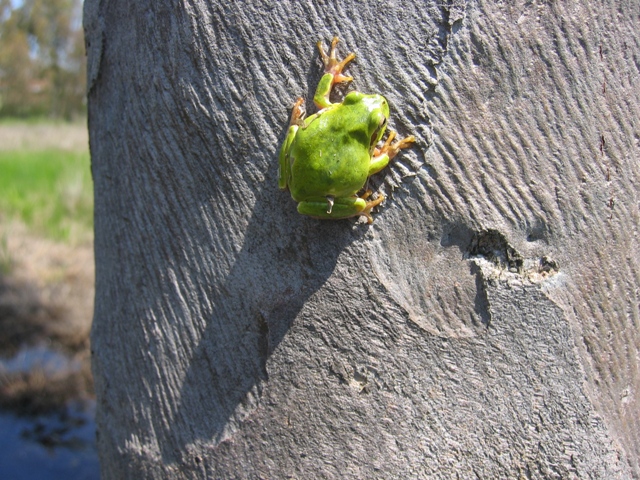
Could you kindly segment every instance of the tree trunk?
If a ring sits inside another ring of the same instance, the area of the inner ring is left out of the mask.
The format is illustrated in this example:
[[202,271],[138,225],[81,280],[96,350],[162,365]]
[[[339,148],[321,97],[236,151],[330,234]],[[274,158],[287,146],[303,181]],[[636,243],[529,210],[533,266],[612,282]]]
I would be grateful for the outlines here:
[[[103,478],[640,478],[640,435],[638,182],[640,174],[640,30],[639,1],[561,2],[525,1],[337,2],[178,2],[85,0],[85,23],[88,52],[89,122],[95,193],[96,299],[92,341],[100,451]],[[385,94],[391,106],[390,126],[401,135],[415,134],[417,142],[371,180],[370,187],[387,195],[371,226],[357,220],[319,221],[299,215],[289,194],[277,190],[277,153],[285,135],[290,107],[298,95],[311,99],[322,70],[314,43],[338,35],[340,56],[354,50],[358,57],[348,70],[357,91]]]

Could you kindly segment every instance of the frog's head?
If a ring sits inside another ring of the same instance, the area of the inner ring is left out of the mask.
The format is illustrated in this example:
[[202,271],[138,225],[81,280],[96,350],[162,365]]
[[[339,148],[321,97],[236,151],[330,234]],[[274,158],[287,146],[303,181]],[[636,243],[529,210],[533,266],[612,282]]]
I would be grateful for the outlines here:
[[367,119],[362,123],[366,123],[367,134],[370,139],[370,147],[372,150],[381,139],[385,131],[389,114],[389,104],[383,96],[376,94],[369,95],[358,92],[350,92],[345,98],[343,104],[357,106],[362,113],[360,118]]

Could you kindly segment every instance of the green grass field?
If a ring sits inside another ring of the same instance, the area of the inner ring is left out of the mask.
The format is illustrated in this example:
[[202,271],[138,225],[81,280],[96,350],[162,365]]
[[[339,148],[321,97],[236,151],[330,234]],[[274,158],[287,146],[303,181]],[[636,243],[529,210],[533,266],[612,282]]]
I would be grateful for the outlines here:
[[36,233],[44,235],[55,240],[75,242],[83,240],[90,236],[93,228],[93,189],[90,171],[90,159],[88,151],[71,151],[53,148],[39,149],[0,150],[0,221],[4,223],[13,220],[21,221]]

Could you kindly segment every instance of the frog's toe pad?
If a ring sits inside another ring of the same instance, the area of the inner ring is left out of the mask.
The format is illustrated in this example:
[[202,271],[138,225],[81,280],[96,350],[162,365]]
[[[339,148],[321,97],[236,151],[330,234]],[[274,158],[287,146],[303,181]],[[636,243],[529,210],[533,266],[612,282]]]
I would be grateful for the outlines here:
[[[371,201],[367,201],[364,209],[359,213],[367,218],[369,224],[373,223],[373,218],[371,214],[372,209],[380,204],[385,200],[385,196],[383,194],[379,194],[379,195],[376,199]],[[367,191],[361,198],[364,199],[368,198],[371,194],[371,191]]]

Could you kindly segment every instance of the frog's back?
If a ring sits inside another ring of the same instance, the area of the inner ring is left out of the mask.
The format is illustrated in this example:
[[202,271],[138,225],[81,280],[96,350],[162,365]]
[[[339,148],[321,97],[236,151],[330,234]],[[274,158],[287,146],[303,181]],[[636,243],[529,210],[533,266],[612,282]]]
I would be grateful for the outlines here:
[[365,184],[369,171],[370,155],[367,136],[361,129],[353,128],[336,121],[328,111],[326,115],[321,115],[303,129],[299,130],[302,135],[291,149],[292,173],[290,188],[293,198],[299,201],[313,197],[331,195],[338,197],[346,197],[356,194]]

